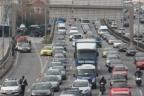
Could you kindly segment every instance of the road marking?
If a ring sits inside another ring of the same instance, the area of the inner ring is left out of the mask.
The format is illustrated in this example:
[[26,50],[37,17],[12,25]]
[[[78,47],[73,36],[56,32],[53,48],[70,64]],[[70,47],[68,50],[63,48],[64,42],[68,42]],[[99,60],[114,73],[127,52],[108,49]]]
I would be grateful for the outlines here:
[[49,61],[47,59],[46,64],[45,63],[42,69],[41,68],[41,73],[43,73],[46,68]]
[[140,96],[143,96],[142,91],[143,90],[139,89]]
[[[43,63],[41,58],[38,52],[39,52],[34,42],[33,44],[32,44],[36,52],[35,52],[37,55],[40,61],[41,66],[41,70],[43,67]],[[33,39],[32,37],[31,39]]]

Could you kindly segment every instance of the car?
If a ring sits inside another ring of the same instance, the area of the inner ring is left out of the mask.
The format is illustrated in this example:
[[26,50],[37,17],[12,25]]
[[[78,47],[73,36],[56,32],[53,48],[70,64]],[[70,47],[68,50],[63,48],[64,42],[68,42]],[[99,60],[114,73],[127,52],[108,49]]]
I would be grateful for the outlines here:
[[53,88],[51,83],[47,82],[36,82],[38,83],[33,83],[32,85],[31,92],[31,96],[54,96],[54,93],[52,88]]
[[76,80],[74,80],[72,84],[72,88],[79,88],[79,90],[80,90],[82,95],[85,96],[92,96],[92,92],[91,85],[88,80],[78,79]]
[[112,74],[110,80],[110,86],[114,85],[112,84],[123,82],[127,82],[127,80],[124,75],[118,74]]
[[19,96],[20,94],[21,88],[19,82],[20,81],[16,79],[12,79],[6,78],[8,79],[5,79],[1,86],[0,94],[3,96],[4,95],[15,96]]
[[123,28],[119,28],[118,31],[119,34],[124,35],[125,29]]
[[123,23],[123,27],[129,27],[129,23],[130,22],[126,21]]
[[22,43],[17,43],[17,46],[16,44],[15,50],[21,52],[29,52],[30,54],[32,47],[31,49],[31,45],[30,44],[25,42],[20,42]]
[[49,69],[49,67],[57,66],[61,66],[65,68],[65,66],[62,62],[58,61],[53,61],[47,64]]
[[134,63],[136,66],[136,68],[139,68],[144,70],[144,57],[135,57]]
[[62,79],[65,80],[66,80],[66,71],[64,67],[62,66],[53,66],[48,69],[56,69],[60,70],[60,71],[62,75]]
[[77,39],[82,39],[82,34],[72,34],[71,36],[70,34],[69,40],[71,41],[75,41]]
[[117,55],[109,54],[106,59],[106,66],[108,66],[111,61],[118,59],[120,59],[119,55]]
[[113,86],[111,86],[109,91],[108,96],[132,96],[131,89],[130,90],[131,87],[126,83],[128,82],[121,82],[113,84]]
[[128,79],[127,75],[128,77],[128,67],[123,64],[118,64],[114,66],[113,65],[112,74],[115,75],[117,74],[124,75],[126,79]]
[[121,52],[126,52],[127,48],[128,45],[125,43],[121,44],[118,48],[118,51]]
[[123,42],[120,40],[116,40],[114,41],[113,42],[113,47],[116,48],[117,48],[121,45],[122,45]]
[[82,96],[82,95],[79,89],[77,88],[66,88],[61,92],[60,96]]
[[45,76],[41,78],[40,81],[41,82],[47,82],[51,83],[52,87],[54,90],[55,92],[56,90],[56,92],[60,90],[60,82],[57,76]]
[[57,76],[60,82],[61,84],[62,82],[62,75],[60,71],[61,70],[55,69],[48,69],[44,74],[44,76]]
[[116,22],[112,22],[111,27],[111,28],[115,28],[115,30],[118,26]]
[[135,58],[140,57],[144,57],[144,52],[138,52],[135,54]]
[[111,54],[116,55],[120,54],[119,53],[116,49],[110,47],[110,49],[109,47],[107,51],[103,51],[103,53],[101,53],[105,56],[103,57],[108,57],[106,56],[110,54],[111,56]]
[[113,49],[110,47],[106,47],[102,49],[102,57],[105,58],[108,52],[108,50],[109,50]]
[[59,53],[64,55],[65,58],[66,56],[66,52],[63,50],[54,50],[54,54],[55,54]]
[[113,43],[116,39],[115,37],[109,37],[108,40],[108,44],[112,45]]
[[41,49],[40,54],[42,56],[52,56],[53,54],[53,49],[52,45],[47,45],[49,46],[45,46]]
[[69,33],[68,32],[69,36],[70,36],[74,34],[78,34],[79,32],[77,27],[71,27]]
[[108,62],[106,66],[109,67],[114,68],[112,67],[119,64],[123,64],[122,60],[120,59],[111,59],[113,60],[109,61],[109,64]]
[[60,53],[55,53],[54,56],[54,58],[65,58],[64,54]]
[[127,48],[126,52],[126,56],[134,56],[136,53],[137,52],[135,48],[130,47],[128,48]]

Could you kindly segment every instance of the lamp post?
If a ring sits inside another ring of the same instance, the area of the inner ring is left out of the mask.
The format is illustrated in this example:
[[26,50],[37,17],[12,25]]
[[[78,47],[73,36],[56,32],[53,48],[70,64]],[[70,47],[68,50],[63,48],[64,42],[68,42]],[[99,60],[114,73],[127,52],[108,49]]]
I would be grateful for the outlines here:
[[134,12],[133,3],[131,2],[128,7],[129,11],[129,19],[130,25],[129,29],[130,35],[130,46],[133,46],[133,33],[134,21],[134,17],[133,19],[134,15]]

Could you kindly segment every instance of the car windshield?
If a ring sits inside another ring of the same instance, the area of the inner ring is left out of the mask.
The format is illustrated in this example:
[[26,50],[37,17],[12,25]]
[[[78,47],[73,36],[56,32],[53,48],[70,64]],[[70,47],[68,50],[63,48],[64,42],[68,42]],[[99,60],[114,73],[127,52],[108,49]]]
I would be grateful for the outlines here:
[[117,67],[116,66],[115,71],[122,71],[126,70],[125,67]]
[[113,75],[111,78],[112,80],[123,79],[125,80],[125,77],[122,75]]
[[74,37],[73,35],[74,39],[81,39],[81,35],[74,35]]
[[54,66],[51,68],[56,69],[58,69],[62,71],[64,71],[65,70],[63,66]]
[[21,47],[29,47],[29,43],[23,43],[22,42]]
[[59,27],[59,29],[63,30],[67,29],[64,27]]
[[112,96],[128,96],[130,95],[125,93],[124,95],[124,93],[120,93],[118,94],[112,94]]
[[52,66],[62,66],[64,65],[60,62],[53,62],[48,65]]
[[120,82],[118,83],[119,82],[115,83],[112,85],[112,88],[128,88],[127,82]]
[[53,48],[51,46],[47,46],[42,49],[46,50],[51,50]]
[[75,82],[73,83],[73,87],[87,87],[88,86],[88,82],[82,82],[78,81],[80,82]]
[[94,60],[96,57],[96,51],[94,50],[79,50],[78,52],[78,56],[77,56],[79,60]]
[[5,87],[10,86],[18,86],[18,83],[15,81],[8,81],[4,82],[3,86]]
[[87,76],[91,75],[95,75],[96,71],[95,73],[95,69],[78,69],[77,72],[78,75]]
[[35,85],[34,85],[32,89],[35,90],[46,90],[51,88],[51,84],[37,84]]
[[51,77],[46,77],[42,78],[41,82],[42,80],[42,82],[53,81],[58,81],[58,79],[55,75],[55,77],[49,76]]
[[60,72],[59,71],[55,71],[49,70],[51,71],[47,71],[46,75],[60,75]]

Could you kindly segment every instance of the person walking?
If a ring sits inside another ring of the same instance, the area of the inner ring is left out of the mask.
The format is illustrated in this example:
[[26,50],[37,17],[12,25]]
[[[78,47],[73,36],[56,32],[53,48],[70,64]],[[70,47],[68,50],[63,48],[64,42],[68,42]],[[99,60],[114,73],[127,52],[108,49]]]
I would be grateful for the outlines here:
[[24,96],[25,92],[26,85],[27,87],[28,85],[27,81],[24,76],[22,76],[22,77],[19,81],[19,82],[21,89],[20,96]]

